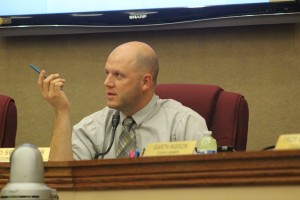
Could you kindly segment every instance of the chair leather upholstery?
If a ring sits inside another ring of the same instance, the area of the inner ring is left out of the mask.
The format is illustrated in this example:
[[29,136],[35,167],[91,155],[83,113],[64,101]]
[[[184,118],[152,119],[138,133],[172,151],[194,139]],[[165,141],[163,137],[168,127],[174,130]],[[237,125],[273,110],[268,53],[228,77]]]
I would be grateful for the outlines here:
[[247,102],[243,96],[237,93],[224,91],[221,87],[213,85],[197,84],[158,84],[156,90],[156,94],[163,99],[173,99],[178,101],[197,112],[205,119],[209,130],[212,130],[213,136],[217,141],[218,146],[231,146],[238,151],[246,151],[248,129],[249,113]]
[[0,95],[0,147],[15,147],[15,143],[17,127],[17,111],[16,107],[15,102],[12,98],[4,95]]

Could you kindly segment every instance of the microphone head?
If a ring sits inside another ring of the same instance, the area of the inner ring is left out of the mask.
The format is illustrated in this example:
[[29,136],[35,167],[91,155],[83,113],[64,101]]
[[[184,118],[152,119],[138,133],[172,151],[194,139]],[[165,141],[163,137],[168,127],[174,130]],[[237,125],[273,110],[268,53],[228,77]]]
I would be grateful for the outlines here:
[[112,126],[115,130],[119,124],[120,118],[120,113],[121,112],[117,111],[113,114],[112,121]]

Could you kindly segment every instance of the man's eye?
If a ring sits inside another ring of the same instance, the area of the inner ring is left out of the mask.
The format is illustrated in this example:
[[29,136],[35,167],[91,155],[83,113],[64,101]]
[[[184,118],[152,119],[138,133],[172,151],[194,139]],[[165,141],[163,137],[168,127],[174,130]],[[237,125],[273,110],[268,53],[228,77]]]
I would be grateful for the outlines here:
[[121,78],[123,76],[119,73],[115,73],[115,77],[117,78]]

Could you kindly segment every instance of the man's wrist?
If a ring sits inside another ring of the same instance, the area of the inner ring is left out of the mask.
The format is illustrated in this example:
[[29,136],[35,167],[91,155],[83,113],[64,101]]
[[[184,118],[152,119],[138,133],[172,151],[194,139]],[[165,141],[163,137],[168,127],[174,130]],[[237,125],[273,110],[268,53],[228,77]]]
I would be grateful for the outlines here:
[[68,109],[64,109],[66,110],[58,110],[60,111],[56,110],[55,113],[55,115],[58,117],[62,117],[69,116],[70,112],[70,110]]

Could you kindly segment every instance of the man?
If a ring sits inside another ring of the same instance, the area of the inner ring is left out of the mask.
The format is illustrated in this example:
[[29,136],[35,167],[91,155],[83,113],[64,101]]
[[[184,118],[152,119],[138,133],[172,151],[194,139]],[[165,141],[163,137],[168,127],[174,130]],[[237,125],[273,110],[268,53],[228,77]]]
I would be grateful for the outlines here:
[[109,152],[103,158],[115,158],[120,156],[119,147],[121,140],[123,129],[122,125],[127,117],[131,116],[133,120],[129,131],[133,135],[135,147],[141,153],[147,144],[157,142],[182,141],[187,140],[199,140],[202,136],[202,132],[208,129],[204,119],[200,115],[188,108],[173,100],[163,100],[155,95],[155,90],[159,68],[157,57],[153,49],[148,45],[144,43],[135,41],[123,44],[114,49],[109,56],[105,65],[106,79],[104,82],[107,100],[107,106],[101,110],[86,117],[71,129],[70,120],[70,104],[66,95],[61,89],[66,81],[57,74],[52,74],[45,78],[46,73],[43,69],[39,77],[38,83],[42,96],[53,106],[55,113],[54,125],[50,147],[51,149],[49,160],[84,160],[98,158],[97,154],[106,151],[109,145],[109,141],[112,136],[112,117],[118,110],[120,113],[120,126],[117,127],[113,145]]

